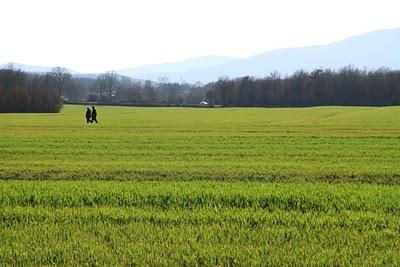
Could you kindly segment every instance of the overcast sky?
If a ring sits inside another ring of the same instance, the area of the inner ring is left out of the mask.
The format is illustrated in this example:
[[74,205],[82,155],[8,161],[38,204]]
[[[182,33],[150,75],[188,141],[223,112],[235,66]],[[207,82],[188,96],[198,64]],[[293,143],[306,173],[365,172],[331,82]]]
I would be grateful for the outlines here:
[[325,44],[351,36],[379,29],[400,27],[400,0],[394,0],[264,0],[145,0],[35,0],[0,0],[0,64],[12,61],[25,64],[54,66],[59,65],[85,72],[94,72],[138,66],[138,65],[176,61],[192,57],[214,55],[245,57],[275,49],[310,45]]

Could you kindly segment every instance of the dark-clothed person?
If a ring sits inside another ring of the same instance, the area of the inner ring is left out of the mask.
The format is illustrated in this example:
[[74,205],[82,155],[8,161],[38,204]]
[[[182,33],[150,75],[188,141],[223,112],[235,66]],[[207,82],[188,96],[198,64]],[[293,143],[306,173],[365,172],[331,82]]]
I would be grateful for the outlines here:
[[86,113],[86,117],[87,123],[91,122],[91,118],[92,114],[90,109],[88,106]]
[[98,123],[97,118],[97,112],[94,106],[92,106],[91,119],[92,117],[91,121],[92,123],[94,122]]

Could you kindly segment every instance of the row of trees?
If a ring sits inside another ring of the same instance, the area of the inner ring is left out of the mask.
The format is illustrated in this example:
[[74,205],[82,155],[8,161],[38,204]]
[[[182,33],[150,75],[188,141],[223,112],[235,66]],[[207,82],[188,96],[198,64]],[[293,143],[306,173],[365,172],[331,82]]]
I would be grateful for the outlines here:
[[328,69],[316,69],[311,72],[301,71],[282,77],[277,71],[263,78],[244,77],[234,79],[222,78],[215,82],[204,85],[198,84],[194,85],[185,83],[181,84],[169,82],[167,78],[160,78],[157,84],[149,81],[143,82],[134,82],[128,78],[119,76],[112,72],[99,75],[91,91],[92,95],[91,100],[106,103],[158,104],[174,105],[189,104],[199,104],[200,100],[207,99],[209,105],[236,106],[305,106],[328,105],[366,105],[377,106],[400,105],[400,71],[395,71],[383,68],[369,71],[356,69],[350,66],[337,71]]
[[186,83],[179,84],[179,83],[170,82],[166,77],[160,78],[158,82],[146,81],[136,81],[126,77],[118,75],[114,72],[109,72],[98,75],[91,87],[89,96],[88,98],[89,102],[95,102],[109,104],[127,104],[150,105],[155,104],[172,105],[197,104],[202,100],[203,100],[206,94],[206,88],[199,85],[193,85]]
[[279,73],[273,73],[263,78],[242,77],[234,79],[222,78],[215,82],[206,85],[169,82],[167,78],[160,78],[158,82],[132,80],[127,77],[119,75],[114,72],[108,72],[94,76],[72,76],[65,68],[55,68],[50,72],[43,74],[28,74],[11,66],[5,69],[0,69],[0,112],[59,112],[63,102],[95,102],[101,104],[173,105],[190,105],[197,104],[206,99],[210,105],[235,106],[303,106],[326,105],[371,105],[380,106],[400,104],[400,71],[395,71],[384,68],[372,71],[361,70],[349,67],[336,71],[328,69],[316,69],[311,72],[299,71],[291,75],[282,77]]
[[350,67],[346,67],[337,71],[326,69],[316,69],[312,72],[298,71],[292,75],[283,77],[277,73],[272,73],[264,78],[257,78],[245,77],[234,79],[221,79],[209,85],[212,88],[207,91],[207,98],[212,105],[235,106],[304,106],[327,105],[370,105],[375,106],[400,105],[400,71],[394,71],[384,68],[372,71],[361,70]]
[[63,92],[71,89],[71,75],[62,68],[56,68],[51,72],[44,75],[34,74],[30,74],[14,68],[12,65],[4,69],[0,69],[0,112],[57,112],[61,109],[63,102],[61,97]]
[[10,64],[6,69],[0,69],[0,112],[58,112],[61,108],[64,102],[82,103],[87,102],[95,102],[101,104],[127,104],[150,105],[169,105],[198,104],[206,96],[206,88],[198,85],[172,83],[166,78],[160,78],[158,82],[144,81],[133,80],[127,77],[119,75],[114,72],[107,72],[96,76],[90,75],[73,76],[64,68],[58,67],[47,73],[28,73],[15,68]]

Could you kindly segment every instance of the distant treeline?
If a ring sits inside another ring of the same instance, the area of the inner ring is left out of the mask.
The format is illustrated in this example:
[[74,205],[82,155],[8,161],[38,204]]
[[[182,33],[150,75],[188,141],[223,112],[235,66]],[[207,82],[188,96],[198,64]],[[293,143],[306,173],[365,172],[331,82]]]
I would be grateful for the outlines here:
[[11,65],[4,69],[0,69],[0,112],[58,112],[64,103],[84,103],[91,102],[99,104],[108,104],[112,105],[117,104],[151,106],[162,106],[198,104],[206,96],[206,89],[199,85],[171,83],[165,78],[160,78],[158,82],[144,81],[133,80],[127,77],[119,75],[114,72],[108,72],[97,75],[89,75],[73,76],[64,68],[58,67],[47,73],[29,73],[16,69]]
[[181,83],[171,82],[165,77],[158,78],[158,82],[133,80],[127,77],[118,75],[114,72],[108,72],[99,75],[89,87],[89,92],[88,101],[106,104],[127,104],[145,106],[170,106],[199,104],[205,98],[208,87],[198,84]]
[[316,69],[310,72],[304,71],[299,71],[291,75],[282,76],[278,73],[272,73],[263,78],[256,78],[248,76],[234,79],[222,78],[215,82],[209,83],[204,85],[200,83],[194,84],[169,82],[167,78],[160,78],[157,82],[133,80],[127,77],[119,75],[114,72],[108,72],[98,75],[72,76],[65,68],[54,68],[51,72],[39,74],[33,74],[10,68],[0,70],[0,112],[58,112],[62,106],[63,102],[84,103],[137,105],[144,106],[180,106],[197,105],[204,100],[210,105],[254,107],[252,106],[288,106],[357,105],[383,106],[400,104],[400,71],[396,71],[382,68],[377,70],[369,71],[348,67],[336,71],[328,69]]
[[43,75],[38,75],[28,74],[20,70],[16,70],[11,67],[6,69],[0,69],[0,112],[58,112],[62,106],[63,102],[61,98],[61,93],[59,89],[60,81],[55,73]]
[[234,79],[221,79],[211,84],[211,89],[208,90],[206,97],[211,105],[234,106],[242,106],[246,107],[259,106],[306,106],[339,105],[346,106],[355,105],[383,106],[400,104],[400,71],[394,71],[384,68],[372,71],[361,70],[350,67],[346,67],[337,71],[326,69],[316,69],[311,72],[299,71],[289,76],[282,77],[277,73],[273,73],[264,78],[256,78],[246,77]]

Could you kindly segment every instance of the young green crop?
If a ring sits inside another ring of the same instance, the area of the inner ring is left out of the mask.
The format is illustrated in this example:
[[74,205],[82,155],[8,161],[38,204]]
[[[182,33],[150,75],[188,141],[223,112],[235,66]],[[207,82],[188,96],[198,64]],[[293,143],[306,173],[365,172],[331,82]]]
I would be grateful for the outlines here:
[[66,106],[60,114],[0,114],[0,265],[88,265],[93,266],[148,265],[152,266],[209,265],[239,266],[262,265],[330,265],[400,265],[400,119],[398,107],[376,108],[354,107],[284,108],[269,109],[257,108],[197,109],[161,108],[97,107],[99,124],[86,124],[83,106]]
[[0,245],[0,265],[45,265],[49,264],[82,265],[253,265],[366,265],[398,264],[400,259],[398,252],[400,245],[400,191],[398,186],[335,184],[299,184],[228,182],[135,182],[77,181],[40,182],[5,181],[0,183],[0,236],[2,241]]
[[286,183],[236,182],[207,182],[203,181],[191,182],[118,182],[96,181],[0,181],[0,207],[32,206],[60,208],[69,207],[97,207],[104,206],[173,209],[218,208],[250,208],[268,210],[294,210],[304,212],[311,212],[366,211],[389,213],[400,215],[400,186],[383,186],[363,184],[337,184],[333,185],[324,183]]
[[400,180],[400,118],[398,108],[355,108],[333,107],[286,109],[189,109],[165,108],[98,107],[100,124],[85,124],[83,106],[66,106],[60,114],[0,114],[0,179],[48,180],[64,179],[141,180],[204,180],[315,181],[347,181],[398,184]]

